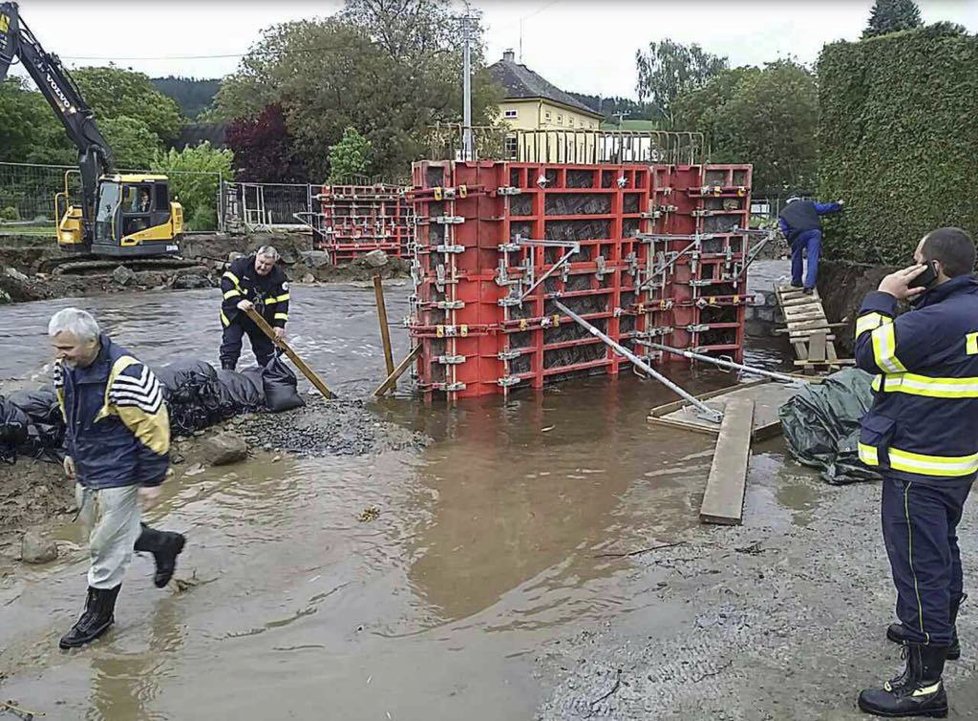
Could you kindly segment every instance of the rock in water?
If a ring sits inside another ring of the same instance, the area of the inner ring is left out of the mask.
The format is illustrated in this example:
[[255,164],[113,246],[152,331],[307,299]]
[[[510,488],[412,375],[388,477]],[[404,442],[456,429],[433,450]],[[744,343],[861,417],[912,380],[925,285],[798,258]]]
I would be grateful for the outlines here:
[[382,250],[378,249],[367,253],[364,257],[365,261],[371,266],[377,268],[381,267],[387,264],[388,260],[387,254]]
[[228,432],[222,432],[204,441],[203,447],[204,457],[212,466],[217,466],[230,464],[245,460],[247,456],[248,447],[246,441],[241,437]]
[[58,550],[57,546],[53,540],[43,537],[35,531],[29,531],[24,534],[22,541],[21,558],[24,563],[37,564],[41,564],[48,563],[58,558]]
[[120,285],[124,286],[130,283],[135,277],[135,273],[124,266],[120,265],[113,271],[112,276],[113,281]]

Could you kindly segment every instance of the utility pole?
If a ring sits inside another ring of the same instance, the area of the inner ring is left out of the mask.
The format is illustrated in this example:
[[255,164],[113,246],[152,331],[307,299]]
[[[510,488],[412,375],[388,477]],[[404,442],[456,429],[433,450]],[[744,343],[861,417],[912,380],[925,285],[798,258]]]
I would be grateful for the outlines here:
[[467,13],[463,19],[463,134],[462,138],[463,144],[462,159],[466,161],[475,160],[474,155],[472,125],[472,89],[471,84],[472,80],[471,59],[471,40],[472,30],[471,21],[473,17]]

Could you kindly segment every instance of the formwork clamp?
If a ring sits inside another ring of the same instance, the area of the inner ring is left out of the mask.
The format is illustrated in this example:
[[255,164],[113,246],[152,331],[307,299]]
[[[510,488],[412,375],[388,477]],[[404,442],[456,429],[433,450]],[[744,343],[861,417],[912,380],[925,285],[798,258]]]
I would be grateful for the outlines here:
[[514,360],[520,358],[523,354],[522,350],[515,349],[511,350],[502,351],[497,354],[497,359],[504,361],[509,361]]
[[435,251],[441,253],[447,253],[460,254],[465,252],[465,246],[456,244],[445,244],[436,246]]
[[502,186],[497,188],[496,193],[499,196],[514,196],[523,194],[523,189],[518,187],[508,186]]
[[465,223],[465,218],[460,216],[437,216],[430,219],[433,223],[445,225],[455,225]]
[[466,362],[466,357],[463,355],[441,355],[437,357],[437,363],[444,365],[459,365]]
[[497,380],[497,384],[502,387],[506,388],[514,386],[520,383],[521,379],[517,376],[510,375],[502,377]]
[[541,318],[540,324],[542,328],[556,327],[560,325],[560,314],[554,314],[551,316],[545,316]]
[[435,201],[450,200],[454,200],[457,198],[466,198],[468,194],[468,190],[465,185],[461,185],[457,188],[436,187],[432,188],[433,196]]
[[467,337],[468,333],[468,326],[465,324],[457,326],[453,325],[436,325],[436,337],[440,338],[457,337]]
[[497,245],[497,250],[501,252],[516,252],[521,250],[521,246],[513,241],[509,243]]
[[695,306],[700,309],[705,308],[709,306],[716,306],[717,304],[716,297],[712,296],[707,298],[700,298],[695,302]]
[[712,329],[710,326],[705,324],[693,324],[685,326],[685,330],[691,333],[697,333],[706,332]]
[[452,383],[431,383],[431,389],[446,392],[455,392],[464,391],[468,385],[462,382],[456,382]]
[[652,209],[645,212],[640,213],[640,218],[644,219],[655,220],[660,218],[663,214],[658,210]]
[[691,280],[687,282],[692,287],[705,287],[715,285],[720,281],[710,278],[712,279],[703,279]]
[[596,268],[595,276],[596,280],[600,282],[604,277],[608,271],[607,270],[605,259],[603,256],[600,255],[595,258]]
[[497,300],[497,304],[501,307],[510,307],[519,306],[523,303],[522,299],[518,296],[509,295],[509,296]]
[[465,301],[456,300],[454,301],[439,301],[433,304],[433,307],[440,310],[460,310],[465,308]]

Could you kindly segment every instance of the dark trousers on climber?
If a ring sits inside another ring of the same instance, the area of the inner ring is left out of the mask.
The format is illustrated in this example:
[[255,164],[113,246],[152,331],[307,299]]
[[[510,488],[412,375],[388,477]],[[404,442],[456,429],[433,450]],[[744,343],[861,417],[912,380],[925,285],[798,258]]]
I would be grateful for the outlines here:
[[963,592],[962,569],[956,529],[975,477],[963,478],[940,478],[928,484],[889,477],[884,479],[881,504],[883,535],[897,593],[897,615],[903,627],[902,632],[905,641],[936,646],[950,646],[957,641],[954,622]]
[[[791,265],[792,285],[796,287],[815,288],[816,284],[822,239],[822,232],[818,229],[813,229],[801,233],[791,244]],[[803,256],[807,251],[807,271],[803,282]]]
[[247,335],[259,366],[264,367],[273,358],[275,351],[275,346],[265,333],[250,319],[242,313],[228,324],[224,326],[222,341],[219,352],[222,369],[234,370],[241,355],[243,336]]

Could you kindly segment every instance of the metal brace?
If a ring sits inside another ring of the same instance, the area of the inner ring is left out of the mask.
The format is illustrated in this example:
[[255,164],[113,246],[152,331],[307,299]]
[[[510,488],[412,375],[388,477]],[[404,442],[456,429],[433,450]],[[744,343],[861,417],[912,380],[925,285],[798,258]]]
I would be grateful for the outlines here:
[[437,216],[430,219],[433,223],[448,225],[461,224],[465,222],[464,217],[458,216]]
[[524,192],[521,188],[510,186],[502,186],[496,189],[497,195],[502,196],[513,196],[520,195]]
[[442,310],[462,310],[465,306],[465,302],[456,300],[457,301],[441,301],[434,303],[434,308]]
[[431,385],[432,389],[447,392],[456,392],[466,390],[466,384],[461,382],[456,382],[454,383],[432,383]]
[[497,382],[498,385],[505,388],[514,386],[520,383],[521,379],[516,376],[505,376],[498,379]]
[[464,355],[442,355],[437,357],[437,362],[443,365],[459,365],[465,363],[466,359]]

